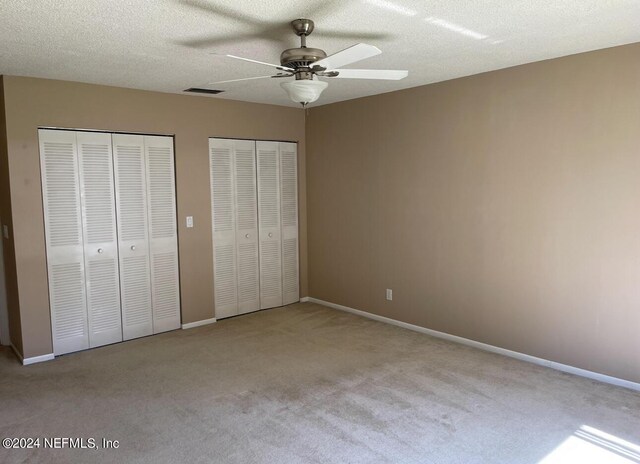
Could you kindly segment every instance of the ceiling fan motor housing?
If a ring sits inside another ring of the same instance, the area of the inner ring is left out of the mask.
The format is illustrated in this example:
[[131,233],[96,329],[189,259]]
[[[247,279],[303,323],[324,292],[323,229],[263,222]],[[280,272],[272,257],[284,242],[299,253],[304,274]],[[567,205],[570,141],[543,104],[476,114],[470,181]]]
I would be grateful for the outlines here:
[[320,49],[306,47],[306,37],[314,31],[314,21],[307,19],[298,19],[290,22],[295,32],[301,39],[301,47],[288,49],[282,52],[280,59],[282,66],[292,68],[296,70],[295,76],[297,80],[313,80],[313,75],[310,68],[313,63],[327,57],[326,53]]
[[303,47],[298,48],[294,48],[283,51],[280,58],[281,65],[284,66],[296,69],[303,68],[307,68],[311,66],[311,64],[321,59],[326,58],[326,54],[322,49]]

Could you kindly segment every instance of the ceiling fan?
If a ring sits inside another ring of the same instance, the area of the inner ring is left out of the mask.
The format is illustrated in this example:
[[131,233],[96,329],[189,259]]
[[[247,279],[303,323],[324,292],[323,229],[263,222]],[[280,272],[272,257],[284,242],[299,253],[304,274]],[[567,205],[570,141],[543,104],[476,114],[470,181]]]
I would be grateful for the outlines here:
[[360,43],[328,56],[322,49],[306,47],[306,38],[314,31],[314,22],[309,19],[296,19],[290,23],[296,34],[300,37],[301,43],[300,47],[287,49],[282,52],[280,59],[280,65],[268,63],[238,56],[213,54],[230,58],[268,66],[277,69],[278,73],[274,75],[252,77],[214,82],[208,85],[215,85],[234,82],[270,78],[278,78],[295,77],[295,80],[281,83],[281,87],[285,90],[291,100],[300,103],[304,108],[308,104],[317,100],[328,85],[325,81],[318,80],[316,77],[357,79],[399,80],[408,76],[408,70],[345,69],[341,67],[378,55],[382,53],[380,49],[372,45]]

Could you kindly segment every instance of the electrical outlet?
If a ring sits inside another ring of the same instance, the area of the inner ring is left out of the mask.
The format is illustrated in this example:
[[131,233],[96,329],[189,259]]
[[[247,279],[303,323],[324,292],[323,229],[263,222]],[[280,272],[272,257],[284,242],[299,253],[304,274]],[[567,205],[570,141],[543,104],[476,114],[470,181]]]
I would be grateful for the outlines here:
[[193,216],[187,216],[186,219],[186,227],[188,228],[192,228],[194,227]]
[[393,299],[392,290],[393,289],[386,289],[386,300],[392,301],[391,300]]

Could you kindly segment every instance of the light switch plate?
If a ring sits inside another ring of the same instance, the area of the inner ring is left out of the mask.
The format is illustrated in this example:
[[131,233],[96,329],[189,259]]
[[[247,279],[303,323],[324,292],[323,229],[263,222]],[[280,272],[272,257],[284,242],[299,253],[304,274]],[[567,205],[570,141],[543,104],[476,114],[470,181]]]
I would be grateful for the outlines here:
[[193,221],[193,216],[187,216],[186,219],[186,227],[189,228],[193,228],[194,224]]
[[3,225],[3,235],[5,239],[9,239],[9,229],[7,225]]
[[392,290],[393,289],[386,289],[386,299],[390,301],[393,299]]

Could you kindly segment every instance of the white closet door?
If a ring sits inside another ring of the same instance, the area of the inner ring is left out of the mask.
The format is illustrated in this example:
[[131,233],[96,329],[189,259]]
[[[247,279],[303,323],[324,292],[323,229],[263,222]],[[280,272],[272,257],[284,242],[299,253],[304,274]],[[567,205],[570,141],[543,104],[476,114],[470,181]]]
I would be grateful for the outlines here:
[[52,323],[53,346],[54,354],[58,355],[89,348],[89,343],[83,245],[82,220],[78,168],[76,133],[71,131],[39,130],[39,136],[47,260],[49,280],[49,292]]
[[283,143],[280,146],[281,219],[282,231],[282,260],[283,304],[290,304],[299,301],[299,277],[298,212],[297,155],[297,143]]
[[112,134],[113,143],[118,231],[122,311],[123,337],[126,340],[153,334],[153,327],[149,255],[147,213],[147,198],[144,147],[144,137],[139,135]]
[[223,318],[238,314],[237,268],[236,251],[236,232],[234,187],[234,140],[221,139],[209,138],[212,217],[214,273],[215,318]]
[[264,309],[283,305],[282,282],[282,253],[280,207],[280,176],[279,143],[275,142],[256,141],[257,163],[258,196],[259,236],[260,272],[260,308]]
[[165,136],[144,136],[144,142],[147,167],[146,171],[149,226],[152,302],[153,312],[153,332],[157,333],[180,328],[180,306],[177,235],[173,138]]
[[238,312],[242,314],[260,309],[259,276],[259,257],[257,203],[256,168],[255,141],[237,140],[234,144],[236,227],[238,302]]
[[78,151],[84,246],[84,258],[86,281],[90,348],[122,341],[122,332],[117,240],[111,134],[105,133],[77,132]]

